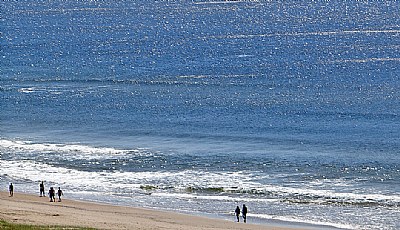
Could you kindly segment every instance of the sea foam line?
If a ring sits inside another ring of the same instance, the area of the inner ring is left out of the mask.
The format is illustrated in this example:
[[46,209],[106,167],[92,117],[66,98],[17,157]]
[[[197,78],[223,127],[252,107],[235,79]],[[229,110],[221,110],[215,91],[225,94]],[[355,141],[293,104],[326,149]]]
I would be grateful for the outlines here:
[[215,4],[224,4],[241,3],[258,2],[260,1],[258,0],[226,0],[224,1],[209,1],[195,2],[192,4],[198,5]]
[[297,217],[285,216],[280,216],[264,214],[253,213],[249,213],[248,216],[250,217],[254,217],[262,219],[275,220],[284,221],[282,222],[300,223],[309,224],[319,226],[329,226],[341,229],[358,229],[361,227],[355,225],[347,224],[333,223],[325,221],[321,221],[309,220],[301,219]]
[[374,58],[356,59],[349,59],[337,60],[325,62],[326,63],[334,64],[337,63],[360,63],[377,62],[385,62],[389,61],[400,62],[400,58],[393,58],[388,57],[384,58]]
[[202,37],[201,39],[213,38],[220,39],[228,38],[231,39],[242,39],[262,37],[280,37],[284,36],[293,37],[300,36],[298,37],[307,36],[342,36],[360,34],[368,35],[373,34],[400,34],[400,30],[344,30],[342,31],[326,31],[304,32],[294,32],[280,33],[258,34],[248,34],[226,35],[206,37]]

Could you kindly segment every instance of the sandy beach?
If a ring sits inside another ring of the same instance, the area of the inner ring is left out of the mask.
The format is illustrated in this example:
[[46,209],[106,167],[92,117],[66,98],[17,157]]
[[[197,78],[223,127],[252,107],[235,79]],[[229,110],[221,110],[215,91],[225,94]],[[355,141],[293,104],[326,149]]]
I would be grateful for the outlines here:
[[154,230],[159,229],[204,230],[211,229],[216,230],[221,229],[241,229],[246,230],[266,229],[289,230],[290,228],[274,226],[257,225],[232,222],[218,219],[214,219],[170,212],[147,209],[108,205],[96,203],[67,200],[60,202],[49,202],[48,198],[19,193],[15,193],[13,197],[9,197],[8,192],[0,192],[0,218],[9,222],[38,225],[56,225],[71,226],[90,227],[98,229],[150,229]]

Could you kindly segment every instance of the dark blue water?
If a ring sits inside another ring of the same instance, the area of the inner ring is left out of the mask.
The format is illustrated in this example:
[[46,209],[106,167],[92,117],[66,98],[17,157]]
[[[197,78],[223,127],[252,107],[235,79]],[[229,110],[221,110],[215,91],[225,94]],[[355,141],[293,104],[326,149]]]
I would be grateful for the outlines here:
[[94,200],[118,204],[160,208],[231,219],[234,208],[244,203],[249,207],[249,222],[280,224],[290,222],[356,229],[399,229],[400,199],[400,109],[400,4],[394,2],[220,1],[117,1],[4,1],[0,7],[1,46],[0,51],[0,184],[5,188],[12,181],[18,190],[37,193],[38,181],[45,180],[47,186],[62,186],[68,198]]

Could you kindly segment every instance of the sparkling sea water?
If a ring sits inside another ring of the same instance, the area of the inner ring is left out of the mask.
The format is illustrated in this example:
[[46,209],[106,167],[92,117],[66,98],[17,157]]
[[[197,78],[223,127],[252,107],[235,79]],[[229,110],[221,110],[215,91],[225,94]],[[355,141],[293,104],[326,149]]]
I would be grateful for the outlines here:
[[245,204],[249,207],[249,223],[294,224],[324,228],[367,229],[400,229],[400,3],[396,1],[178,1],[71,1],[27,1],[1,1],[0,8],[0,185],[3,191],[12,181],[17,192],[39,193],[39,181],[45,181],[46,189],[51,186],[63,188],[66,199],[83,199],[122,205],[157,208],[232,220],[235,206]]

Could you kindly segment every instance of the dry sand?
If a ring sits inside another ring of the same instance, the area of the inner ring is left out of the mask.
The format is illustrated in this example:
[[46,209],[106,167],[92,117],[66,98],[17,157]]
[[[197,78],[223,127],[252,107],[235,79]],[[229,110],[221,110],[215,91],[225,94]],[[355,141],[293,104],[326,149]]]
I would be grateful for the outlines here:
[[18,193],[14,194],[14,197],[9,197],[8,193],[4,192],[0,192],[0,218],[9,222],[38,225],[56,225],[71,226],[90,227],[100,229],[138,229],[155,230],[159,229],[190,230],[204,230],[241,229],[246,230],[265,229],[288,230],[290,228],[271,226],[246,224],[218,219],[214,219],[156,210],[109,205],[96,203],[67,200],[60,202],[49,202],[48,198]]

